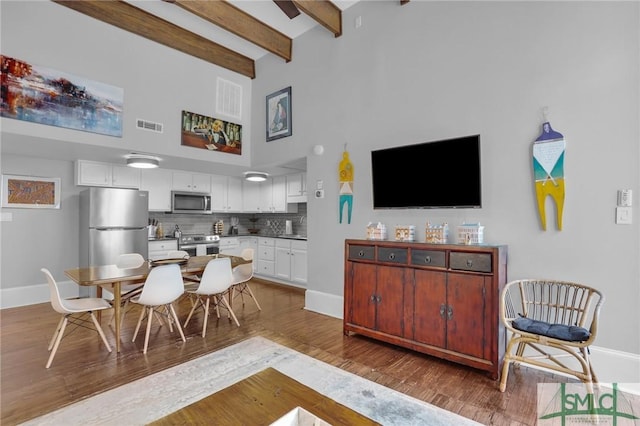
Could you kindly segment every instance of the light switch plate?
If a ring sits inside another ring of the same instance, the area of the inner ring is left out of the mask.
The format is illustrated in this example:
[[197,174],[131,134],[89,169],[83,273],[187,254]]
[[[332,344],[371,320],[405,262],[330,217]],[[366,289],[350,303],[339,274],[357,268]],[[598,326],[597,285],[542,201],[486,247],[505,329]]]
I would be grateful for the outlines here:
[[630,207],[617,207],[616,210],[616,224],[632,224],[632,208]]

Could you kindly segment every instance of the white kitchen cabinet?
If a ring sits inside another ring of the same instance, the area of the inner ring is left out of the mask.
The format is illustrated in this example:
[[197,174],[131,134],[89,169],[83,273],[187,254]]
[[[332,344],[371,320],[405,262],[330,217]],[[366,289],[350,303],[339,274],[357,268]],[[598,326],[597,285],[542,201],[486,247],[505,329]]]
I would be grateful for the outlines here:
[[[253,186],[245,185],[243,189],[251,192],[242,194],[245,200],[245,212],[276,213],[297,213],[298,209],[297,204],[293,204],[287,203],[286,192],[286,176],[276,176],[258,184]],[[248,205],[253,210],[246,210]],[[256,187],[258,193],[256,195]]]
[[212,175],[211,179],[212,211],[217,212],[239,213],[243,211],[243,193],[242,181],[240,178],[218,175]]
[[240,248],[240,242],[238,237],[221,237],[219,243],[219,250],[221,253],[225,253],[233,255],[239,255]]
[[167,259],[169,251],[177,250],[178,248],[177,240],[173,239],[168,239],[166,240],[152,240],[148,242],[148,255],[150,260]]
[[248,213],[260,213],[265,211],[265,204],[262,198],[262,193],[265,182],[254,182],[245,180],[242,184],[243,212]]
[[307,281],[307,245],[306,241],[300,240],[276,239],[275,258],[275,275],[277,278],[297,284],[306,285]]
[[258,252],[258,237],[244,236],[239,238],[239,253],[242,253],[243,249],[249,248],[253,249],[254,257],[252,263],[253,268],[253,272],[256,273],[257,269],[258,262],[257,258]]
[[257,259],[258,263],[256,273],[267,277],[275,275],[275,246],[276,240],[275,238],[259,237],[258,242]]
[[141,170],[140,189],[148,191],[149,195],[149,211],[171,211],[171,195],[173,172],[170,170],[158,168],[156,169],[145,169]]
[[76,184],[82,186],[95,186],[108,187],[129,188],[138,189],[140,186],[140,170],[126,166],[113,164],[83,160],[76,161]]
[[207,174],[178,171],[173,171],[173,179],[172,190],[204,193],[208,194],[211,193],[211,175]]
[[286,176],[287,193],[287,202],[290,203],[300,203],[298,202],[307,203],[307,197],[306,173],[299,173]]

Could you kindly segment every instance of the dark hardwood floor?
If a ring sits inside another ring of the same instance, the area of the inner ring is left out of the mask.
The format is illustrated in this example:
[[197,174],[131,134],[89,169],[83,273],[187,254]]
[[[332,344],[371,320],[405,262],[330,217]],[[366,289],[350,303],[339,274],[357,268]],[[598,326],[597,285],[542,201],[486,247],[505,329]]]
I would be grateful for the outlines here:
[[[47,346],[59,318],[49,303],[0,310],[1,330],[0,353],[1,371],[0,384],[1,424],[5,426],[17,424],[85,398],[258,335],[325,362],[434,405],[488,425],[534,425],[536,421],[536,387],[538,382],[569,381],[562,377],[523,367],[511,370],[506,393],[499,392],[497,382],[492,380],[483,372],[356,335],[343,336],[341,320],[305,310],[302,290],[254,279],[252,287],[262,307],[259,312],[251,300],[243,308],[237,299],[233,305],[241,326],[237,326],[226,318],[210,320],[206,338],[201,337],[201,313],[192,320],[184,331],[188,341],[184,344],[176,333],[170,334],[167,327],[159,328],[154,324],[147,354],[143,355],[144,329],[134,343],[130,342],[139,312],[137,306],[125,317],[121,353],[108,353],[95,331],[79,328],[63,340],[50,369],[45,368],[48,355]],[[107,312],[101,321],[112,347],[115,340],[113,332],[107,325],[111,313]],[[188,299],[183,298],[176,310],[183,321],[190,307]]]

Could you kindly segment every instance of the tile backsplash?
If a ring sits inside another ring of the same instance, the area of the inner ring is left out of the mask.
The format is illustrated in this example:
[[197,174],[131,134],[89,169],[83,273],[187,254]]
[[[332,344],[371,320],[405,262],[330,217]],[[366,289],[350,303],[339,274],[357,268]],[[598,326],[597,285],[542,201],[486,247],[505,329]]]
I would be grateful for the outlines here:
[[[176,223],[184,234],[213,234],[213,224],[222,219],[224,225],[224,235],[229,235],[231,226],[231,217],[238,217],[238,235],[249,235],[249,229],[259,229],[258,235],[265,235],[284,234],[286,220],[292,220],[292,234],[307,235],[307,203],[298,203],[298,212],[294,214],[282,213],[261,213],[257,214],[247,213],[237,213],[233,214],[215,213],[208,215],[163,213],[159,212],[149,212],[149,219],[154,219],[161,223],[166,236],[172,236]],[[254,223],[251,218],[258,218]]]

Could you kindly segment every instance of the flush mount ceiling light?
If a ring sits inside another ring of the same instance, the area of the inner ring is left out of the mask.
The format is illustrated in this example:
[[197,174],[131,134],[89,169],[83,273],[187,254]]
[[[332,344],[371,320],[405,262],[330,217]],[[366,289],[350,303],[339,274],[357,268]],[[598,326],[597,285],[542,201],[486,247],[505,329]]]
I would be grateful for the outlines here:
[[268,174],[264,172],[250,171],[244,173],[244,176],[246,180],[256,182],[261,182],[266,180],[268,176]]
[[154,168],[159,167],[159,158],[154,156],[143,154],[139,154],[133,153],[125,156],[126,160],[128,166],[136,168]]

